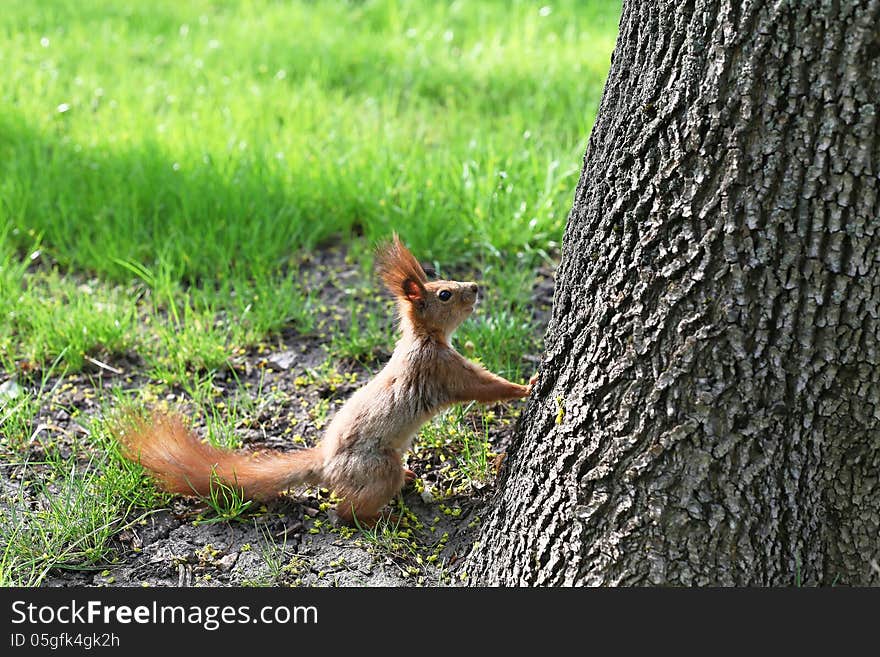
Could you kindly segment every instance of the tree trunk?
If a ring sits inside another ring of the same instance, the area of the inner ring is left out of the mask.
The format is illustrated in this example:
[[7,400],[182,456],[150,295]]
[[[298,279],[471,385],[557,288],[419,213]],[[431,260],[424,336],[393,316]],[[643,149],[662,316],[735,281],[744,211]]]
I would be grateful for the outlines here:
[[878,584],[880,541],[880,209],[878,202],[880,82],[880,0],[646,1],[625,1],[612,65],[568,221],[540,377],[522,419],[504,473],[465,568],[472,583],[514,585],[707,585]]

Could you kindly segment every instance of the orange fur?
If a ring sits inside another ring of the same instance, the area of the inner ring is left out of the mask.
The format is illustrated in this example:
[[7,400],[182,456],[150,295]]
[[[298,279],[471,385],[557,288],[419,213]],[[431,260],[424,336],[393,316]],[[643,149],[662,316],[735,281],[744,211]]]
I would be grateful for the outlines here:
[[445,407],[455,403],[469,401],[491,402],[526,397],[531,387],[512,383],[461,356],[448,342],[453,331],[474,310],[478,291],[476,283],[443,280],[428,282],[423,269],[395,234],[391,242],[378,251],[377,272],[399,303],[401,336],[388,363],[375,377],[354,393],[331,420],[320,443],[314,449],[255,453],[217,449],[202,442],[175,416],[155,414],[149,420],[128,420],[117,432],[129,458],[140,461],[166,489],[173,493],[207,495],[212,476],[243,490],[248,497],[264,500],[299,484],[324,484],[343,498],[336,510],[342,520],[372,524],[385,504],[398,493],[408,475],[401,462],[420,426]]
[[407,301],[404,284],[408,281],[412,281],[424,288],[427,278],[420,264],[411,253],[401,242],[398,235],[394,232],[392,241],[377,251],[377,270],[382,280],[391,293],[397,297]]
[[156,412],[147,420],[133,416],[123,417],[117,436],[128,458],[141,464],[153,473],[165,490],[182,495],[208,496],[213,482],[219,481],[226,485],[243,490],[247,498],[265,501],[277,496],[279,492],[300,484],[318,483],[321,462],[320,455],[314,448],[284,452],[277,451],[255,452],[220,449],[200,440],[177,415]]

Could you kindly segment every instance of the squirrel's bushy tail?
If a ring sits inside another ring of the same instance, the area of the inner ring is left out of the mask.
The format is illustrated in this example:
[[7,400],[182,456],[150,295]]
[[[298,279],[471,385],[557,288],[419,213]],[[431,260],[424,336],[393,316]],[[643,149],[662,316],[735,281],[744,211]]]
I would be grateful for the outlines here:
[[144,466],[168,492],[184,495],[207,496],[218,480],[224,484],[242,490],[246,498],[265,501],[294,486],[307,483],[316,484],[321,482],[322,460],[320,452],[314,448],[285,452],[275,451],[255,452],[221,449],[202,442],[178,415],[156,412],[146,418],[132,415],[124,417],[115,433],[127,458]]

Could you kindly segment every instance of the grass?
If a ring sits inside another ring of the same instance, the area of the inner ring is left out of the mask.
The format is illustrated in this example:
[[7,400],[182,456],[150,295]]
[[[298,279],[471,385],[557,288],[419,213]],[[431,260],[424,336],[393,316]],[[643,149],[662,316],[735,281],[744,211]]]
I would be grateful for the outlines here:
[[[541,2],[329,2],[225,1],[42,0],[38,3],[5,3],[0,22],[0,218],[0,382],[17,380],[22,394],[0,395],[0,456],[13,463],[30,455],[39,422],[65,372],[101,370],[123,360],[142,375],[136,391],[94,389],[101,411],[181,393],[190,400],[215,443],[236,446],[237,428],[273,397],[270,390],[241,391],[232,403],[215,396],[217,376],[236,376],[236,359],[246,348],[287,332],[324,341],[328,373],[340,362],[357,362],[374,371],[392,345],[392,320],[371,274],[372,246],[396,229],[422,262],[431,262],[442,276],[479,280],[485,293],[476,314],[455,335],[458,348],[508,378],[523,381],[531,374],[521,357],[541,349],[530,297],[535,270],[556,255],[608,66],[620,9],[616,0]],[[54,461],[28,464],[26,471],[58,488],[29,487],[41,517],[13,502],[0,537],[0,582],[41,582],[49,570],[111,558],[107,540],[131,515],[166,502],[136,470],[127,470],[101,423],[83,417],[90,439],[72,446],[50,426],[39,433]],[[446,454],[456,489],[492,478],[486,428],[452,413],[425,429],[423,441]],[[343,281],[310,275],[307,258],[336,243],[361,276]],[[338,309],[323,308],[322,286],[333,284],[344,293]],[[310,411],[314,424],[326,423],[331,409],[327,400]],[[218,500],[218,514],[241,511],[241,502]]]
[[212,471],[209,494],[202,498],[212,513],[204,515],[194,522],[194,524],[213,524],[219,522],[237,521],[241,522],[246,519],[246,513],[254,505],[254,501],[246,498],[242,489],[236,485],[228,485]]
[[330,336],[330,342],[328,346],[329,355],[333,358],[347,358],[361,362],[369,362],[374,360],[377,353],[391,353],[396,336],[390,331],[388,318],[394,316],[393,304],[386,304],[384,316],[375,311],[370,311],[365,304],[351,298],[346,309],[347,314],[340,330],[335,330]]
[[107,451],[83,463],[72,457],[62,457],[58,451],[50,449],[46,461],[20,464],[21,486],[17,495],[7,500],[0,522],[0,586],[38,586],[52,570],[88,570],[113,560],[114,550],[110,541],[119,531],[139,521],[160,504],[164,496],[146,482],[140,468],[116,455],[112,446],[105,444]]
[[[559,3],[546,15],[536,3],[293,3],[133,2],[56,0],[7,6],[0,23],[6,41],[0,61],[9,74],[0,79],[0,278],[0,319],[8,360],[54,358],[65,346],[72,365],[94,350],[142,349],[153,338],[170,357],[168,377],[186,367],[211,367],[221,361],[231,345],[302,318],[309,291],[297,290],[297,254],[332,237],[362,235],[353,245],[368,259],[367,247],[396,228],[422,259],[489,269],[498,284],[558,244],[614,41],[618,8],[614,2]],[[138,297],[125,288],[139,278],[150,297],[143,310],[149,320],[170,316],[173,338],[162,334],[160,321],[138,338]],[[20,289],[32,253],[39,250],[45,266]],[[224,311],[251,322],[251,332],[215,320]],[[523,303],[523,291],[510,290],[497,304]],[[54,303],[40,308],[35,300],[48,298]],[[89,294],[74,293],[85,283]]]
[[[444,555],[450,536],[449,532],[445,531],[439,516],[423,521],[407,507],[401,497],[392,502],[393,516],[381,516],[373,527],[357,526],[357,543],[364,546],[387,563],[393,564],[403,578],[412,578],[418,586],[431,582],[447,585],[451,583],[448,567],[448,555]],[[438,508],[443,515],[458,517],[462,509],[439,504]],[[480,519],[475,519],[471,526],[478,524]]]

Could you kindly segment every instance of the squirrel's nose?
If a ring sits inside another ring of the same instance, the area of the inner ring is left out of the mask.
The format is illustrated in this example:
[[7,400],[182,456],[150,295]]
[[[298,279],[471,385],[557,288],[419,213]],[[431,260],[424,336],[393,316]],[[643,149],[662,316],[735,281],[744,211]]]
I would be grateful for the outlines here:
[[475,283],[471,283],[470,285],[470,289],[474,295],[477,295],[479,291],[479,286]]

